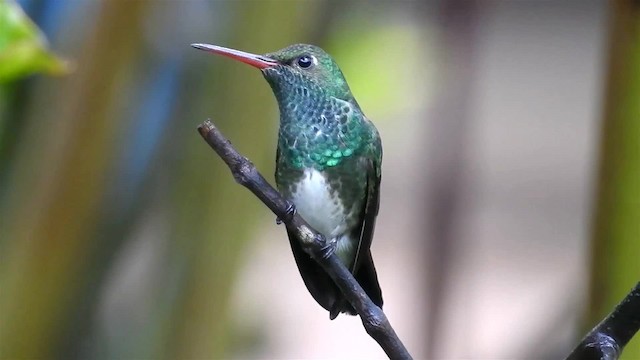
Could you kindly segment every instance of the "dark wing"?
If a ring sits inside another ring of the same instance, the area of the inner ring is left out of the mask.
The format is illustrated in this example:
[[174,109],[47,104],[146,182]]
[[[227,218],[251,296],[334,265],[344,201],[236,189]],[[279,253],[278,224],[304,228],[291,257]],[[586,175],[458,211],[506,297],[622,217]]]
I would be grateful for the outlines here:
[[354,274],[358,270],[362,263],[362,261],[366,259],[366,253],[370,248],[372,242],[376,219],[379,211],[379,192],[381,180],[381,175],[379,169],[380,165],[375,162],[375,160],[367,160],[367,200],[363,207],[364,215],[359,238],[360,238],[353,267],[351,270]]
[[379,211],[381,174],[380,168],[382,152],[379,137],[374,144],[374,152],[376,156],[369,160],[369,165],[367,171],[367,200],[364,206],[364,212],[363,221],[360,234],[360,240],[352,271],[356,279],[371,299],[377,306],[382,307],[383,301],[380,286],[378,282],[377,276],[370,249],[374,232],[376,219]]
[[[381,173],[380,169],[382,153],[380,138],[376,136],[372,145],[370,156],[362,159],[366,162],[364,168],[367,175],[367,198],[363,205],[363,210],[362,223],[354,229],[354,237],[359,237],[359,242],[353,267],[350,269],[357,281],[370,298],[377,306],[382,307],[383,303],[382,295],[370,249],[373,237],[375,227],[375,223],[379,210],[379,195],[381,179]],[[335,304],[330,311],[330,318],[334,319],[340,312],[344,312],[354,315],[356,314],[355,310],[342,296],[338,289],[339,297]]]

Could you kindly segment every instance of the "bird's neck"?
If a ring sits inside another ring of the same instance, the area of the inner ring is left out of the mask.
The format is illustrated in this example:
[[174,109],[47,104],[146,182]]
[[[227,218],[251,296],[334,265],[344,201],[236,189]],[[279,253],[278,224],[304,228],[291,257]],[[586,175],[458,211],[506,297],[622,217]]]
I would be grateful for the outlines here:
[[367,123],[359,109],[347,102],[333,98],[316,98],[309,102],[280,104],[281,116],[278,145],[280,156],[294,164],[299,168],[314,168],[320,170],[338,165],[347,158],[357,153],[365,144],[368,138]]

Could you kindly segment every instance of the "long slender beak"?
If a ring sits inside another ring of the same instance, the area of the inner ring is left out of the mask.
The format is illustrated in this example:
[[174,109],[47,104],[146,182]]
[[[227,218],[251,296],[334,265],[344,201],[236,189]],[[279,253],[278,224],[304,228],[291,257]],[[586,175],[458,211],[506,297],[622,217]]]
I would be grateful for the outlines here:
[[272,67],[280,63],[276,60],[261,55],[253,54],[237,50],[214,45],[197,43],[190,45],[197,49],[213,53],[222,55],[247,64],[255,67],[261,69]]

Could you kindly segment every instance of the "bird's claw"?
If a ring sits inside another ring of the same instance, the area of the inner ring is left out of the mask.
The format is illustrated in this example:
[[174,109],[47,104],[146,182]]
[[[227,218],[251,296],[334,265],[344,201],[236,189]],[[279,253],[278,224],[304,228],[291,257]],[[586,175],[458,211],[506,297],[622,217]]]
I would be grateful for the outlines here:
[[320,249],[319,254],[321,258],[326,260],[327,259],[336,252],[337,244],[337,240],[334,238],[335,239],[327,240],[324,246]]
[[[287,221],[291,221],[296,212],[296,208],[295,208],[294,204],[293,204],[289,202],[285,213],[286,219]],[[284,221],[278,217],[276,217],[276,223],[277,225],[281,225]]]

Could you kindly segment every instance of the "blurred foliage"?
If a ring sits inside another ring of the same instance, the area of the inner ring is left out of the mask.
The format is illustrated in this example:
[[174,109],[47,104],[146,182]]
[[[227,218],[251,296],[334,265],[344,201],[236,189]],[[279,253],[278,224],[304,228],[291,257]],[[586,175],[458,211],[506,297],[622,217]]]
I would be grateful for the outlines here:
[[[28,92],[11,92],[13,110],[7,120],[14,127],[3,153],[12,154],[0,167],[6,169],[0,202],[0,358],[67,358],[72,356],[118,358],[221,358],[226,354],[229,334],[229,295],[257,214],[269,214],[249,193],[242,192],[194,129],[209,114],[230,138],[262,168],[273,161],[277,113],[269,87],[256,70],[188,48],[193,39],[164,26],[161,14],[171,14],[180,3],[155,4],[149,1],[106,1],[82,5],[93,21],[75,20],[82,32],[68,31],[75,24],[70,20],[64,34],[75,39],[77,70],[72,76],[54,82],[36,78]],[[317,25],[307,17],[322,9],[323,1],[310,6],[300,3],[293,6],[276,1],[193,3],[186,7],[208,7],[228,15],[211,14],[235,30],[218,29],[229,36],[218,40],[231,46],[261,53],[284,46]],[[198,66],[186,68],[185,52],[198,59]],[[164,51],[160,59],[153,59],[152,46]],[[148,275],[137,275],[136,267],[147,267]],[[204,42],[210,38],[203,30],[196,35]],[[67,4],[52,2],[61,14]],[[119,303],[136,304],[122,310]],[[121,285],[134,284],[123,292]],[[164,43],[148,43],[160,38]],[[138,104],[141,111],[130,111]]]
[[0,83],[6,82],[31,73],[40,72],[55,75],[63,74],[69,71],[69,64],[51,53],[47,50],[46,41],[39,30],[23,12],[19,5],[13,0],[0,0]]
[[[209,42],[257,53],[269,52],[299,41],[319,44],[336,55],[352,89],[368,115],[390,130],[400,114],[422,108],[435,92],[445,88],[434,75],[446,67],[424,56],[433,35],[419,16],[408,21],[412,4],[405,4],[399,19],[394,18],[397,2],[375,7],[366,2],[304,1],[142,1],[110,0],[92,1],[24,0],[19,3],[49,37],[53,47],[73,59],[74,69],[51,53],[43,36],[14,0],[0,0],[0,358],[154,358],[225,358],[253,352],[270,329],[259,328],[254,334],[238,334],[229,315],[231,293],[257,225],[271,215],[249,192],[237,186],[226,168],[196,133],[195,126],[210,116],[228,138],[266,174],[272,174],[277,128],[277,109],[271,91],[259,72],[245,65],[188,48],[192,42]],[[640,47],[637,13],[619,1],[615,31],[604,136],[594,255],[594,319],[600,319],[637,279],[638,227],[638,176]],[[252,340],[239,342],[243,349],[231,349],[232,337]],[[58,78],[29,75],[68,73]],[[455,107],[468,107],[456,97]],[[449,134],[440,141],[451,142]]]
[[[378,114],[381,120],[400,111],[409,111],[417,109],[431,94],[423,92],[416,93],[412,87],[406,85],[414,83],[414,79],[418,78],[427,83],[433,80],[430,72],[434,71],[433,67],[417,63],[422,59],[420,55],[424,50],[425,40],[419,36],[419,32],[412,23],[400,23],[395,26],[388,26],[388,23],[375,23],[361,19],[361,23],[357,21],[351,21],[345,24],[340,24],[332,31],[340,36],[331,36],[327,47],[340,58],[340,66],[360,104],[367,112]],[[366,54],[376,54],[376,56],[366,56]],[[387,71],[392,66],[394,71]]]
[[[196,130],[190,126],[185,152],[190,161],[177,163],[175,176],[176,186],[173,193],[177,206],[174,215],[178,219],[174,235],[175,239],[189,239],[183,249],[189,262],[188,267],[193,277],[184,290],[188,303],[181,309],[172,338],[177,339],[172,352],[176,358],[218,358],[225,354],[225,346],[229,340],[229,297],[246,243],[253,229],[245,225],[246,221],[259,215],[268,215],[261,204],[250,194],[237,186],[223,163],[217,159],[204,142],[192,138]],[[252,68],[236,62],[198,52],[205,62],[202,69],[195,71],[200,75],[212,63],[219,63],[219,68],[207,75],[197,94],[200,114],[213,115],[213,120],[241,151],[268,174],[275,155],[274,147],[276,138],[277,114],[271,91],[260,74]],[[287,3],[276,1],[246,2],[235,2],[233,24],[244,24],[235,28],[223,42],[231,47],[259,53],[263,53],[295,41],[296,36],[303,36],[314,23],[305,21],[315,9],[299,2]],[[182,117],[200,120],[194,111],[186,111]],[[323,2],[316,2],[315,6],[321,6]],[[201,106],[210,102],[214,106]],[[204,317],[211,321],[200,321]]]
[[[117,74],[127,65],[131,58],[136,41],[139,37],[138,25],[144,9],[145,2],[117,2],[105,2],[94,31],[89,33],[85,40],[88,50],[77,61],[82,64],[75,75],[58,84],[42,84],[57,89],[49,97],[54,103],[47,106],[35,106],[33,115],[42,120],[32,125],[24,134],[13,171],[0,225],[4,235],[14,240],[3,248],[3,260],[0,269],[5,290],[0,295],[0,341],[4,357],[43,358],[62,356],[70,345],[66,340],[77,324],[75,311],[86,306],[87,297],[80,296],[86,283],[95,281],[92,254],[97,245],[95,231],[100,212],[100,201],[108,178],[109,154],[115,128],[119,125],[111,106],[120,78],[103,74]],[[64,127],[46,128],[47,120],[59,121],[64,118]],[[108,47],[100,46],[111,37],[123,39]]]
[[[610,43],[607,88],[602,136],[598,191],[595,206],[595,215],[592,257],[592,265],[591,303],[587,327],[591,327],[598,323],[630,290],[639,281],[640,271],[640,180],[640,81],[640,2],[631,0],[619,0],[611,2],[612,20],[609,39]],[[640,339],[637,335],[624,350],[622,359],[640,359]]]

